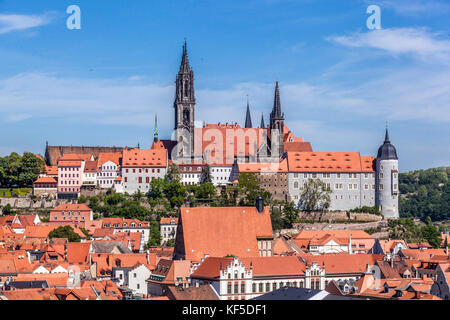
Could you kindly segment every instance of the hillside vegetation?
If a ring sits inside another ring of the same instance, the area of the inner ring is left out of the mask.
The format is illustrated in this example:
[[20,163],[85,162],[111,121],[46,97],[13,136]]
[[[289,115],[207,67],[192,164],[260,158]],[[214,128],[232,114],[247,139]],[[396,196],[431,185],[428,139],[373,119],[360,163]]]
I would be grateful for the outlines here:
[[441,167],[424,170],[418,170],[406,173],[399,174],[399,185],[401,194],[399,206],[400,210],[400,216],[404,218],[415,217],[419,218],[424,222],[429,215],[432,221],[440,221],[450,219],[450,184],[449,180],[450,172],[450,167]]

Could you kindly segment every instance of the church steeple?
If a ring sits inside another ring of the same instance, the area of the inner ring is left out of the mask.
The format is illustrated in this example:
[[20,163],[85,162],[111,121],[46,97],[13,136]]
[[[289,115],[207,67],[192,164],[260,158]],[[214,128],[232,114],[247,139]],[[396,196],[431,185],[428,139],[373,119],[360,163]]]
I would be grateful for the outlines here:
[[[270,128],[272,132],[271,144],[271,148],[272,154],[278,152],[277,156],[281,157],[284,153],[284,115],[281,111],[281,101],[280,97],[279,84],[277,80],[275,88],[274,105],[271,113],[270,114]],[[274,136],[275,132],[278,132],[278,139],[274,140]]]
[[[174,105],[175,113],[175,129],[179,129],[177,135],[177,141],[179,142],[183,141],[183,146],[179,148],[179,155],[185,156],[189,153],[193,156],[194,148],[194,116],[196,100],[195,101],[194,86],[194,74],[190,66],[187,49],[187,43],[185,39],[182,51],[182,57],[179,71],[176,80],[176,92]],[[178,135],[183,131],[183,137]]]
[[246,113],[245,128],[252,128],[252,124],[250,112],[249,103],[248,98],[247,101],[247,109]]
[[261,128],[265,128],[264,116],[262,112],[261,120],[260,127]]

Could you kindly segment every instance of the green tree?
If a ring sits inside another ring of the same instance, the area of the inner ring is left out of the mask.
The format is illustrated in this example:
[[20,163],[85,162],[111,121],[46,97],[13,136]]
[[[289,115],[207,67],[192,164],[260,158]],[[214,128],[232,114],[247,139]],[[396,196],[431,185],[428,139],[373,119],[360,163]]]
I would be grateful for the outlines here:
[[171,181],[168,185],[166,192],[166,196],[169,200],[172,207],[172,208],[175,207],[179,208],[183,205],[185,197],[187,196],[186,187],[179,182],[177,179]]
[[3,215],[10,215],[14,214],[14,210],[13,210],[11,205],[9,203],[5,205],[2,210]]
[[284,225],[284,223],[280,209],[277,207],[272,207],[271,214],[271,218],[272,228],[274,231],[283,229]]
[[167,179],[163,179],[159,178],[151,181],[150,186],[150,190],[149,195],[150,199],[156,200],[164,198],[167,190],[168,188],[169,183]]
[[146,246],[146,249],[150,248],[148,247],[160,246],[161,242],[160,225],[158,221],[151,221],[150,224],[150,237],[148,242]]
[[166,177],[170,182],[175,181],[181,181],[181,172],[177,164],[170,164],[167,170]]
[[427,225],[422,227],[421,230],[422,235],[425,240],[431,245],[435,248],[439,248],[441,245],[442,240],[441,238],[441,234],[438,229],[438,228],[433,225],[430,217],[427,217]]
[[306,211],[310,211],[323,210],[328,208],[330,204],[331,200],[330,196],[331,192],[326,186],[322,180],[316,179],[309,179],[305,184],[302,192],[300,196],[300,205],[302,209]]
[[71,226],[67,225],[66,226],[62,226],[57,228],[53,230],[48,234],[48,238],[52,239],[55,238],[61,238],[68,239],[69,242],[80,242],[81,240],[81,236],[75,232],[73,228]]
[[214,200],[216,195],[216,189],[212,183],[204,183],[197,187],[194,192],[195,198],[199,200]]
[[256,196],[260,195],[263,197],[265,205],[271,204],[271,194],[267,191],[263,190],[260,185],[257,175],[254,173],[245,172],[240,174],[239,178],[238,189],[238,195],[240,198],[239,204],[243,206],[255,206]]
[[166,247],[174,247],[175,245],[175,240],[173,239],[169,239],[165,244]]
[[299,211],[298,210],[295,206],[294,202],[289,202],[285,204],[283,209],[284,219],[284,224],[286,228],[291,228],[292,226],[296,221],[297,220]]
[[203,166],[201,177],[201,182],[202,184],[207,183],[212,183],[212,180],[210,168],[209,164],[206,164],[204,168]]

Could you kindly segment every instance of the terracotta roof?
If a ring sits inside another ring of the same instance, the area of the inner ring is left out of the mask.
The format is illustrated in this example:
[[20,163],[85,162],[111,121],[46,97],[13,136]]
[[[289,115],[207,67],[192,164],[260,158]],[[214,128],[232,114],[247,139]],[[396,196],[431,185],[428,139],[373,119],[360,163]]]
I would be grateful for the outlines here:
[[362,273],[366,272],[367,265],[375,265],[376,261],[382,259],[382,255],[370,254],[354,254],[341,253],[337,254],[325,254],[321,255],[303,254],[296,254],[300,257],[306,261],[308,266],[309,265],[315,262],[321,266],[325,263],[325,270],[327,274],[358,273]]
[[53,166],[45,166],[45,171],[47,175],[53,175],[57,176],[58,174],[58,169],[57,165]]
[[287,173],[288,171],[287,163],[287,159],[283,159],[279,162],[273,163],[266,162],[254,163],[238,163],[238,169],[240,173],[248,172],[257,173]]
[[58,163],[58,167],[63,167],[67,166],[74,167],[78,167],[82,165],[82,161],[78,160],[60,160]]
[[46,280],[49,286],[52,287],[66,287],[68,282],[68,274],[66,273],[55,273],[41,274],[35,273],[37,274],[20,274],[18,275],[16,280],[19,281],[41,281]]
[[160,224],[163,225],[163,224],[165,225],[169,225],[173,224],[177,225],[178,223],[178,218],[174,217],[162,217],[160,221]]
[[61,161],[74,161],[79,160],[86,161],[91,160],[92,156],[91,154],[65,154],[58,160]]
[[331,235],[337,238],[347,238],[351,237],[353,239],[375,239],[366,232],[362,230],[301,230],[298,234],[294,236],[294,239],[305,239],[320,238],[326,235]]
[[72,264],[85,264],[89,262],[89,258],[90,242],[80,243],[73,243],[69,242],[68,244],[67,242],[67,261]]
[[125,149],[123,152],[123,160],[122,166],[125,167],[166,167],[167,159],[167,152],[164,150],[153,150],[149,149],[149,150],[133,148],[134,149]]
[[114,163],[118,166],[120,165],[120,161],[122,157],[122,153],[105,153],[101,152],[98,156],[98,166],[101,166],[107,162],[110,161]]
[[374,172],[373,165],[374,157],[361,157],[359,152],[288,152],[288,164],[289,172]]
[[[245,267],[248,271],[252,268],[253,277],[257,277],[293,275],[298,275],[305,274],[305,263],[295,256],[273,256],[269,257],[237,258]],[[207,257],[193,273],[191,277],[202,278],[215,278],[220,276],[220,268],[224,269],[235,260],[232,258]]]
[[50,177],[42,177],[38,178],[34,183],[36,184],[37,183],[51,183],[55,184],[58,182],[54,179],[56,178]]
[[[255,207],[198,207],[196,208],[181,208],[180,219],[180,223],[182,224],[183,236],[181,240],[184,244],[185,260],[200,261],[206,253],[211,256],[222,257],[231,254],[243,257],[259,257],[258,238],[273,238],[272,227],[270,217],[269,207],[266,207],[262,213],[258,213]],[[177,254],[183,255],[181,247],[176,244],[175,250]]]
[[62,204],[58,206],[51,210],[53,212],[72,211],[88,211],[90,212],[91,210],[87,205],[83,204]]
[[97,172],[97,161],[93,160],[95,161],[86,161],[85,163],[84,172],[87,173],[93,173]]

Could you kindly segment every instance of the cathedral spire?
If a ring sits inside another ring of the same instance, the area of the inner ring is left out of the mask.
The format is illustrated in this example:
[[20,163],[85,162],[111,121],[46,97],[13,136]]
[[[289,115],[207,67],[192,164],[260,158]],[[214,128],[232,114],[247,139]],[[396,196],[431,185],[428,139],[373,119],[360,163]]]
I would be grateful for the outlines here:
[[184,73],[189,73],[191,70],[189,62],[189,60],[187,52],[187,43],[186,38],[183,45],[182,59],[179,73],[183,74]]
[[247,99],[247,109],[246,113],[245,128],[252,128],[252,124],[250,112],[249,103],[248,96]]
[[159,140],[158,137],[157,119],[157,114],[155,114],[155,120],[154,135],[154,142],[157,142]]
[[276,81],[275,94],[274,100],[273,115],[276,118],[282,118],[281,108],[280,95],[279,89],[279,85],[278,81]]
[[261,121],[260,128],[265,128],[264,117],[262,112]]

